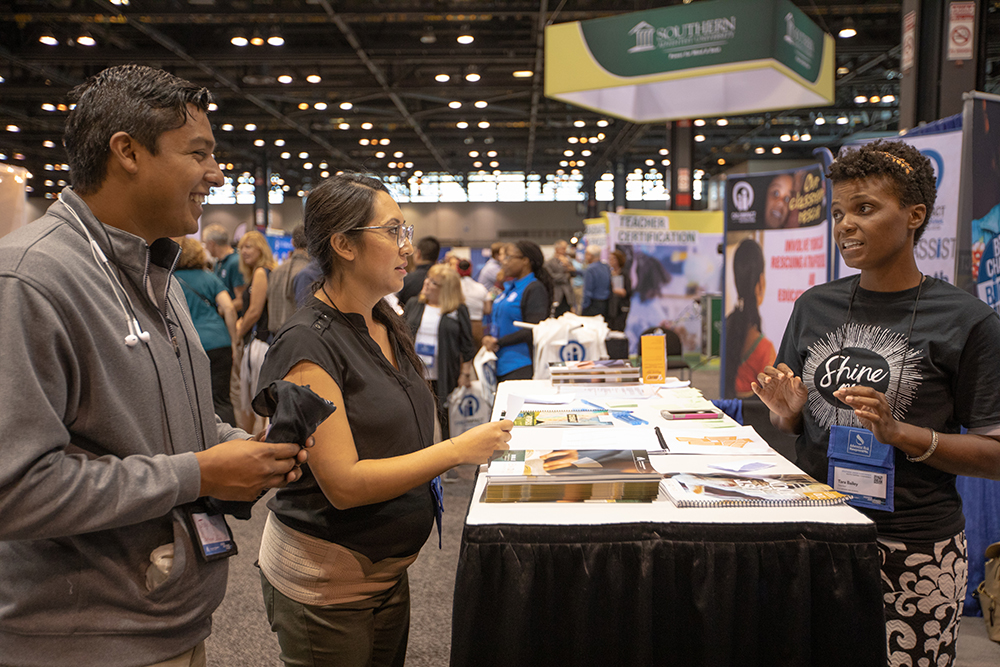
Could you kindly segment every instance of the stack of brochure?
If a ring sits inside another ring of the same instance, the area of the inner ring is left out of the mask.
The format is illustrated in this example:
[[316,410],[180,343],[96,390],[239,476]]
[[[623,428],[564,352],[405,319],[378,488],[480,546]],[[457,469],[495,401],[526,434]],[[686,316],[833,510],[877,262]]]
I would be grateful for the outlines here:
[[554,501],[652,502],[657,496],[661,474],[655,471],[645,450],[510,450],[490,463],[486,473],[487,484],[483,502]]
[[677,507],[789,506],[821,506],[843,504],[848,497],[805,474],[751,475],[678,473],[667,477],[664,481],[664,490]]
[[625,360],[600,360],[596,361],[573,361],[549,363],[552,384],[556,386],[570,384],[606,384],[615,386],[640,385],[641,369],[632,367]]
[[613,426],[613,421],[608,410],[598,410],[579,409],[575,410],[555,410],[521,411],[513,420],[514,426],[537,427],[568,427],[591,426]]

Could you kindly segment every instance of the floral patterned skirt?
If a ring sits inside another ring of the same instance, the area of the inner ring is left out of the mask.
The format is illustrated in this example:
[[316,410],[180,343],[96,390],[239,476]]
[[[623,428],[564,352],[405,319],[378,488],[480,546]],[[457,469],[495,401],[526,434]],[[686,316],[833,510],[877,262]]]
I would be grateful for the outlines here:
[[946,667],[955,665],[956,641],[967,588],[967,551],[965,531],[940,542],[901,542],[879,538],[878,543],[882,560],[881,571],[886,621],[887,654],[889,667]]

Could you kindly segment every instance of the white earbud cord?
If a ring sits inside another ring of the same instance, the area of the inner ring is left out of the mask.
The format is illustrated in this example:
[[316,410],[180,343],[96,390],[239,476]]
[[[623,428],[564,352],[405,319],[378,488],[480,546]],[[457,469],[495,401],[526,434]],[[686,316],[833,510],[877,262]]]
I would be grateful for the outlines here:
[[[92,256],[100,268],[102,273],[112,286],[111,290],[124,314],[129,333],[124,340],[129,347],[134,347],[140,339],[147,344],[150,339],[150,334],[142,329],[134,313],[134,307],[127,292],[112,269],[106,257],[77,213],[60,195],[59,199],[80,225],[89,241]],[[128,304],[127,309],[119,294],[119,289],[124,296]]]

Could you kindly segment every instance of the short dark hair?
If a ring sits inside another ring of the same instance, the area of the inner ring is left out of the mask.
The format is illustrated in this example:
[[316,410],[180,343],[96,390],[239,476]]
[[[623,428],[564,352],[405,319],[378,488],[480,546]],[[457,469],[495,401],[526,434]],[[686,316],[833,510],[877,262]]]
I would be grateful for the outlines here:
[[292,245],[296,249],[303,249],[307,248],[307,240],[304,225],[298,225],[293,230],[291,236]]
[[432,236],[427,236],[420,239],[417,244],[417,249],[422,259],[427,262],[436,262],[440,254],[440,244],[436,238]]
[[110,139],[116,132],[125,132],[152,154],[157,154],[157,142],[161,134],[184,125],[189,114],[188,104],[206,113],[212,97],[207,89],[158,69],[139,65],[123,65],[106,69],[72,90],[69,96],[75,107],[67,119],[63,141],[68,157],[73,188],[79,194],[92,194],[100,188],[105,179],[110,150]]
[[932,214],[936,197],[936,179],[931,161],[912,146],[902,141],[880,139],[855,149],[843,149],[829,169],[828,177],[834,183],[857,180],[882,179],[887,183],[902,206],[925,205],[926,211],[924,221],[914,234],[914,242],[919,241]]

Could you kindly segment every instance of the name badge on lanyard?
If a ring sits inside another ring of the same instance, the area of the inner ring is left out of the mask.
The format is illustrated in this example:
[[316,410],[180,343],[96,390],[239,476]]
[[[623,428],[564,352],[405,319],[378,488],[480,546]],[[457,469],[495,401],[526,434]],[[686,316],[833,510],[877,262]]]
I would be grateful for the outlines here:
[[854,506],[892,512],[894,508],[894,472],[895,448],[878,441],[870,430],[859,428],[835,425],[831,427],[828,451],[828,484],[835,490],[850,496],[848,503]]

